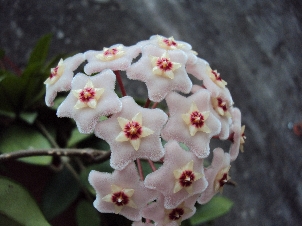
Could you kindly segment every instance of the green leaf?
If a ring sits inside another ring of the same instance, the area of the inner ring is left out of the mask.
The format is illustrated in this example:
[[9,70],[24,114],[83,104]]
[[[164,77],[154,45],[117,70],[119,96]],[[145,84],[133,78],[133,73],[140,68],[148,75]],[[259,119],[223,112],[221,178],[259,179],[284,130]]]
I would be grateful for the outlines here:
[[42,196],[42,211],[48,220],[52,219],[57,216],[65,210],[77,197],[80,191],[80,187],[78,182],[68,170],[65,168],[58,173],[51,179]]
[[0,49],[0,60],[4,58],[5,56],[5,51],[2,49]]
[[19,116],[21,119],[30,124],[33,124],[38,115],[38,113],[36,112],[21,112]]
[[83,134],[79,132],[77,128],[76,128],[72,130],[71,136],[68,141],[67,143],[67,147],[73,147],[80,142],[92,136],[92,134]]
[[[18,184],[4,177],[0,177],[0,213],[2,219],[6,222],[10,222],[11,226],[13,221],[17,222],[22,225],[31,226],[37,226],[35,225],[44,226],[48,226],[50,225],[45,219],[41,211],[34,200],[28,192],[28,191]],[[1,224],[4,225],[9,225],[7,224]],[[10,220],[6,219],[9,218]],[[3,221],[0,222],[4,223]]]
[[40,63],[42,65],[44,64],[48,53],[50,43],[52,36],[51,34],[46,34],[39,39],[32,52],[29,59],[28,64],[29,65],[36,63]]
[[205,222],[216,219],[217,218],[225,214],[230,211],[231,207],[233,206],[233,202],[229,199],[222,196],[214,196],[207,204],[198,206],[197,207],[196,213],[190,219],[192,225],[198,225]]
[[97,210],[93,207],[92,203],[90,203],[86,201],[81,201],[78,205],[76,210],[76,214],[77,224],[79,226],[88,226],[86,225],[93,226],[97,226],[101,225],[100,215],[98,214]]
[[109,160],[99,164],[97,164],[91,165],[81,172],[80,177],[81,183],[93,194],[95,194],[95,190],[94,189],[90,184],[88,181],[88,176],[91,170],[95,170],[101,172],[105,172],[112,173],[113,171],[114,170],[110,167]]
[[[40,149],[51,148],[51,146],[47,139],[40,133],[36,130],[28,126],[21,126],[13,125],[6,130],[0,137],[0,149],[2,153],[8,153],[20,150],[36,149]],[[28,157],[19,159],[25,162],[35,164],[46,165],[50,163],[53,157],[47,156],[36,156],[34,157]]]

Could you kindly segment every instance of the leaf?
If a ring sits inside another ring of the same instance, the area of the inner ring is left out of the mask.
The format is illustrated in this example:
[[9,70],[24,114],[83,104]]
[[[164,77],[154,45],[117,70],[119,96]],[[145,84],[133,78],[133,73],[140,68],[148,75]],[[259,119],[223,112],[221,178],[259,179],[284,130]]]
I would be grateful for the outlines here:
[[77,197],[80,191],[80,187],[78,182],[68,170],[65,168],[58,173],[51,179],[42,196],[42,211],[48,220],[52,219],[57,216],[65,210]]
[[20,118],[29,124],[33,124],[38,115],[38,113],[36,112],[21,112],[19,116]]
[[197,207],[196,213],[190,219],[192,225],[198,225],[205,222],[216,219],[217,218],[225,214],[230,211],[231,207],[233,206],[233,202],[229,199],[222,196],[214,196],[207,204],[198,206]]
[[29,65],[39,62],[42,66],[44,64],[47,56],[50,43],[52,36],[51,34],[46,34],[39,39],[32,52],[29,59],[28,64]]
[[[17,222],[22,225],[31,226],[37,226],[35,225],[43,226],[47,226],[51,225],[46,221],[41,211],[34,200],[28,192],[20,185],[4,177],[0,177],[0,212],[1,218],[7,222],[13,223],[13,221]],[[7,225],[6,223],[2,225]]]
[[67,147],[73,147],[80,142],[92,136],[92,134],[83,134],[79,132],[77,128],[73,129],[71,133],[71,137],[69,139],[67,143]]
[[0,60],[2,60],[5,56],[5,52],[1,47],[0,52]]
[[[0,137],[0,149],[2,153],[8,153],[20,150],[37,149],[43,149],[51,147],[47,139],[40,133],[37,130],[33,129],[29,126],[23,126],[13,125],[6,130]],[[19,159],[25,162],[34,164],[47,165],[52,161],[52,157],[48,156],[36,156],[34,157],[28,157]]]
[[98,214],[97,210],[93,207],[92,203],[90,203],[86,201],[81,201],[78,205],[76,210],[76,214],[77,224],[79,226],[88,226],[86,225],[93,226],[97,226],[101,225],[100,215]]

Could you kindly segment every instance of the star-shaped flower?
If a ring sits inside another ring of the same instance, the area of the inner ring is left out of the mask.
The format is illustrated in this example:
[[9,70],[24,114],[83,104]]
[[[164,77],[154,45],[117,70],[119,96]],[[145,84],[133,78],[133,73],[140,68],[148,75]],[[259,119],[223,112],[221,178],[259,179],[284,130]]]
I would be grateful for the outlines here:
[[[221,124],[218,119],[214,116],[214,112],[210,105],[210,94],[207,90],[203,89],[198,92],[186,98],[174,92],[170,93],[166,98],[167,103],[169,110],[170,117],[166,125],[162,131],[162,135],[163,139],[167,140],[171,140],[173,139],[186,144],[189,148],[196,156],[200,158],[206,158],[209,154],[209,143],[212,136],[219,134],[221,128]],[[196,109],[194,106],[195,103]]]
[[[179,91],[185,93],[189,93],[192,87],[192,83],[188,76],[185,69],[185,65],[187,58],[183,51],[179,50],[169,50],[167,59],[166,50],[163,50],[153,45],[148,45],[143,48],[142,53],[141,59],[137,62],[131,65],[127,71],[126,71],[128,78],[145,82],[147,86],[149,99],[155,102],[159,102],[163,100],[169,92],[174,90]],[[162,59],[166,57],[166,60]]]
[[174,71],[181,67],[181,64],[176,62],[172,62],[169,57],[168,52],[164,52],[162,56],[160,57],[151,56],[151,61],[153,68],[152,70],[155,75],[163,76],[172,79],[174,79]]
[[161,109],[149,109],[143,108],[136,104],[132,97],[126,96],[121,99],[123,107],[121,111],[108,119],[98,123],[95,130],[95,135],[107,141],[110,146],[112,152],[110,162],[111,166],[115,169],[121,170],[128,164],[138,158],[143,158],[150,159],[153,161],[158,161],[163,157],[164,153],[160,138],[160,132],[163,126],[166,122],[168,118],[166,114]]
[[78,97],[78,100],[75,106],[73,107],[76,109],[80,109],[85,107],[96,108],[97,104],[97,102],[106,89],[102,88],[94,88],[93,84],[91,80],[88,80],[84,88],[82,89],[72,90],[72,92],[77,99]]
[[150,219],[154,221],[156,225],[161,226],[176,226],[181,225],[181,222],[189,218],[195,214],[196,210],[194,206],[196,198],[194,197],[193,203],[191,198],[189,198],[174,208],[168,209],[165,208],[164,203],[164,198],[165,197],[161,196],[156,200],[157,201],[150,204],[142,210],[142,216],[147,219]]
[[142,41],[138,43],[136,43],[142,47],[148,44],[152,44],[157,46],[163,49],[168,50],[182,50],[186,54],[188,59],[186,63],[187,64],[195,64],[197,60],[197,54],[196,52],[192,50],[192,46],[186,42],[180,41],[175,40],[174,37],[169,37],[169,38],[159,35],[152,35],[149,40]]
[[[221,123],[221,130],[219,134],[219,138],[223,140],[227,139],[229,136],[231,121],[232,123],[230,111],[232,108],[233,103],[229,90],[225,87],[219,96],[215,97],[214,97],[212,92],[211,94],[211,100],[212,108],[214,109],[213,114],[218,118]],[[194,93],[198,92],[200,90],[204,90],[204,88],[200,86],[197,85],[193,85],[191,92]]]
[[196,64],[188,65],[187,67],[187,71],[190,75],[191,74],[197,78],[197,79],[202,80],[203,86],[211,92],[211,97],[216,97],[220,96],[227,100],[228,104],[233,102],[230,94],[224,85],[228,84],[223,80],[221,79],[220,75],[216,70],[212,70],[208,62],[200,58],[198,58]]
[[98,51],[90,50],[84,53],[86,58],[88,62],[85,66],[84,69],[85,73],[90,75],[91,74],[99,72],[105,69],[117,70],[121,70],[124,71],[130,66],[133,59],[138,56],[141,51],[141,50],[140,46],[136,45],[128,47],[126,47],[120,44],[115,44],[117,45],[114,45],[109,48],[104,48],[103,51]]
[[240,149],[243,153],[243,145],[245,142],[246,137],[244,133],[245,128],[244,124],[242,127],[241,124],[241,113],[239,109],[237,108],[233,108],[231,111],[233,121],[232,122],[231,130],[232,142],[229,152],[230,153],[231,161],[233,161],[238,157],[239,151]]
[[72,91],[62,103],[59,107],[57,111],[58,117],[67,117],[74,118],[77,124],[78,128],[81,133],[90,133],[93,131],[96,124],[99,120],[100,116],[108,116],[115,113],[119,112],[121,110],[122,106],[121,102],[118,97],[114,91],[115,83],[116,78],[114,73],[110,70],[106,70],[99,74],[91,77],[85,75],[79,72],[74,78],[72,82]]
[[85,59],[83,54],[81,53],[80,53],[66,59],[65,60],[61,59],[56,67],[51,69],[51,72],[49,78],[43,83],[46,84],[46,92],[45,101],[47,106],[52,106],[55,98],[58,92],[71,90],[71,82],[74,74],[73,70],[74,72],[78,67]]
[[183,150],[176,141],[169,141],[165,146],[166,152],[163,165],[156,171],[146,176],[145,181],[145,186],[151,189],[154,189],[162,193],[165,197],[165,207],[170,209],[176,207],[180,204],[187,198],[195,194],[201,193],[207,186],[207,182],[203,175],[203,160],[196,157],[193,153]]
[[117,118],[120,126],[122,130],[116,138],[115,140],[121,142],[126,141],[130,141],[131,144],[136,151],[138,150],[141,142],[141,138],[147,137],[148,136],[154,133],[154,131],[144,126],[142,126],[142,116],[141,112],[139,112],[130,120],[120,117]]
[[158,196],[157,193],[149,189],[147,189],[139,179],[138,173],[134,163],[130,163],[123,171],[115,170],[112,174],[93,171],[90,172],[88,179],[90,183],[96,191],[96,199],[93,204],[95,208],[99,211],[103,213],[117,213],[122,215],[133,221],[139,221],[142,217],[140,213],[141,209]]
[[195,135],[197,131],[205,132],[206,133],[210,133],[211,131],[207,126],[205,123],[205,122],[208,117],[210,113],[209,111],[200,112],[197,107],[195,103],[193,102],[188,113],[182,114],[182,117],[185,122],[189,127],[190,135],[193,136]]
[[229,174],[230,164],[230,156],[228,153],[224,153],[224,151],[220,148],[216,148],[213,152],[213,158],[212,163],[209,167],[205,169],[205,176],[209,184],[205,191],[203,192],[198,200],[198,203],[203,204],[207,203],[214,195],[220,191],[221,192],[225,183],[227,183],[230,178]]

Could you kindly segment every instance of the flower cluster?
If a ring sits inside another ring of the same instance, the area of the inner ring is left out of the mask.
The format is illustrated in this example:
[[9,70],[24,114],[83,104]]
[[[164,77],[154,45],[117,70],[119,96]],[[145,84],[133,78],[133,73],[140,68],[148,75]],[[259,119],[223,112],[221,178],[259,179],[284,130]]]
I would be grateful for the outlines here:
[[[52,69],[49,77],[46,81],[46,104],[51,107],[58,91],[70,91],[67,97],[57,109],[57,117],[69,117],[74,119],[81,133],[93,133],[110,145],[111,152],[110,165],[114,170],[113,174],[92,171],[89,176],[89,181],[96,191],[95,209],[103,213],[114,213],[123,215],[134,222],[133,225],[180,225],[181,221],[189,218],[196,212],[195,203],[205,204],[230,181],[229,171],[231,162],[235,160],[245,141],[244,128],[241,124],[241,114],[238,108],[233,107],[233,100],[225,82],[217,71],[212,69],[206,61],[197,57],[197,54],[188,43],[157,35],[129,47],[119,44],[100,50],[90,50],[60,61],[56,67]],[[128,79],[142,81],[147,85],[148,98],[144,107],[138,105],[134,99],[126,94],[119,71],[124,71]],[[210,155],[210,139],[230,140],[230,149],[226,152],[220,148],[214,149],[210,166],[204,168],[204,159]],[[144,177],[140,161],[148,162],[153,172]],[[165,110],[157,108],[157,104],[165,100],[169,109]],[[115,91],[116,79],[122,91],[122,97],[118,96]],[[84,72],[74,75],[74,71],[85,62]],[[191,75],[200,81],[199,85],[192,85]],[[156,169],[154,162],[160,163],[160,167]],[[100,120],[101,115],[104,120]]]

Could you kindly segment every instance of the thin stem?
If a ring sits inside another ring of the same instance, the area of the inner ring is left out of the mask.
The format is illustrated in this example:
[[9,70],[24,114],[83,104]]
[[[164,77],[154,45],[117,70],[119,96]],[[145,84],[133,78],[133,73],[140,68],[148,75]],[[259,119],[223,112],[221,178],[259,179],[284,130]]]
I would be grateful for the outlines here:
[[56,141],[54,139],[51,135],[47,130],[45,126],[38,120],[36,120],[35,123],[42,132],[52,145],[52,146],[56,148],[60,148]]
[[126,96],[126,94],[127,96],[126,91],[123,84],[121,76],[119,71],[114,71],[114,72],[116,76],[117,81],[118,83],[123,96]]
[[148,160],[149,164],[153,172],[157,171],[156,170],[156,168],[153,162],[153,160],[152,162],[149,158]]
[[156,108],[158,104],[158,102],[156,102],[152,105],[152,109]]
[[83,157],[92,162],[103,162],[109,159],[110,157],[111,152],[109,151],[105,151],[93,149],[40,149],[38,150],[21,150],[9,153],[3,154],[0,155],[0,162],[2,161],[6,161],[13,160],[25,157],[38,156],[76,156]]
[[148,108],[149,107],[151,102],[149,98],[148,97],[144,106],[144,108]]
[[140,159],[137,159],[136,161],[139,174],[141,180],[144,181],[144,177],[141,163]]

